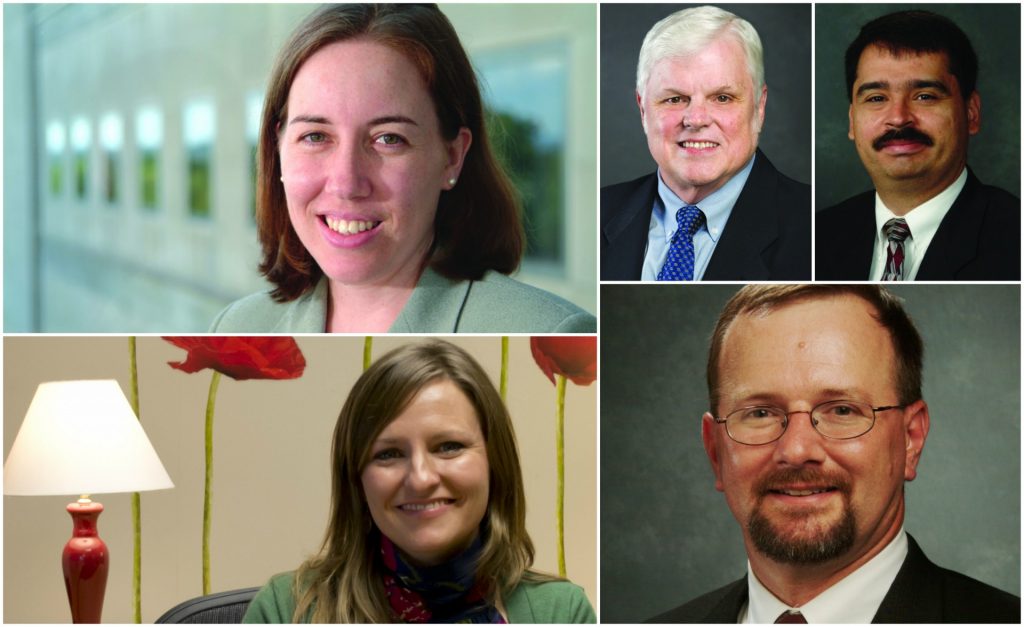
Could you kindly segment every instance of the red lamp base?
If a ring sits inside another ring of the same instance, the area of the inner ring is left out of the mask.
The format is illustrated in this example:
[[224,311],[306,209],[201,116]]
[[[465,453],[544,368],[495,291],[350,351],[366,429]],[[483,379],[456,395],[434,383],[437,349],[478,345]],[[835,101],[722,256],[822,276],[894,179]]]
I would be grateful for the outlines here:
[[73,520],[73,535],[64,548],[62,561],[65,584],[68,596],[73,623],[96,623],[100,622],[108,570],[108,554],[106,544],[98,537],[97,524],[98,515],[103,511],[103,505],[84,499],[68,505],[67,509]]

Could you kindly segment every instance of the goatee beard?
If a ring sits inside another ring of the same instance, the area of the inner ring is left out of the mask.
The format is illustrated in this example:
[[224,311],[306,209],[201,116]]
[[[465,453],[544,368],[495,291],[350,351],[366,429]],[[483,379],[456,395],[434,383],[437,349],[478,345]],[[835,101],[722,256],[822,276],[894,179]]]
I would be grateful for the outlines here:
[[[843,555],[852,547],[855,537],[855,515],[849,501],[850,486],[844,477],[835,474],[817,473],[798,470],[788,470],[766,477],[759,486],[758,493],[761,498],[751,514],[747,526],[749,536],[756,549],[767,557],[777,562],[789,564],[816,564],[828,561]],[[808,533],[786,535],[776,528],[762,510],[763,500],[772,490],[772,485],[783,485],[797,483],[834,486],[842,500],[842,511],[840,519],[827,527],[812,530]]]

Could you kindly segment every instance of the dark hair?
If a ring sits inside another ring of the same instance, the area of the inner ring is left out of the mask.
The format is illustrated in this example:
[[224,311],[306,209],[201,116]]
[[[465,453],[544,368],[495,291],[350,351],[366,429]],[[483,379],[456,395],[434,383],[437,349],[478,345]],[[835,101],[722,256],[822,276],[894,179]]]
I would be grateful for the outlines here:
[[862,27],[858,36],[846,51],[845,65],[848,96],[851,102],[858,64],[863,51],[870,45],[881,47],[896,57],[906,54],[945,53],[949,64],[948,70],[956,79],[965,102],[975,90],[978,71],[978,62],[976,54],[966,34],[950,19],[934,13],[919,10],[893,13],[877,18]]
[[466,395],[475,410],[485,440],[490,477],[490,497],[482,528],[487,530],[476,574],[489,601],[500,602],[522,581],[549,581],[555,579],[530,570],[535,552],[525,524],[526,501],[519,456],[511,417],[487,373],[465,350],[447,342],[436,340],[404,345],[381,356],[360,376],[346,399],[335,428],[331,458],[332,494],[328,526],[320,553],[303,563],[293,582],[296,602],[293,621],[339,623],[394,622],[382,585],[380,567],[374,553],[376,546],[370,539],[378,532],[367,507],[360,476],[369,460],[371,446],[382,430],[406,408],[418,392],[437,381],[451,381]]
[[495,158],[485,128],[484,112],[476,75],[452,25],[436,5],[396,4],[326,5],[313,12],[297,28],[279,54],[270,77],[262,117],[257,159],[257,227],[264,255],[259,270],[276,286],[271,295],[281,303],[295,299],[316,285],[323,273],[294,231],[290,221],[281,174],[277,133],[287,120],[287,103],[292,82],[303,63],[320,49],[333,43],[363,36],[403,53],[421,72],[434,103],[443,138],[453,140],[464,126],[473,137],[456,187],[441,193],[434,223],[434,243],[428,263],[439,273],[451,279],[479,279],[488,269],[508,274],[517,269],[523,252],[524,238],[517,192]]
[[895,354],[893,369],[900,404],[907,405],[922,398],[923,340],[902,305],[900,299],[886,290],[875,285],[862,285],[798,284],[794,285],[749,285],[742,288],[730,299],[721,312],[712,335],[707,367],[707,378],[711,412],[717,412],[720,395],[718,387],[720,355],[726,334],[737,316],[747,314],[766,314],[782,306],[796,302],[846,295],[858,296],[872,306],[878,323],[888,330]]

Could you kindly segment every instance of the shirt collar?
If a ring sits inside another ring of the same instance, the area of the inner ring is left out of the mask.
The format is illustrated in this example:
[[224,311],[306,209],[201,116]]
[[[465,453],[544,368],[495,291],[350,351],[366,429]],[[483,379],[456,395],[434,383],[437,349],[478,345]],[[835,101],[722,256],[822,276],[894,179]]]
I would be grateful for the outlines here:
[[957,179],[949,186],[932,198],[912,209],[902,216],[898,216],[889,209],[876,192],[875,200],[876,237],[883,246],[887,244],[887,238],[884,232],[884,225],[892,218],[901,217],[906,220],[912,238],[918,242],[929,242],[937,231],[941,222],[966,184],[967,176],[966,166]]
[[902,527],[897,535],[885,548],[863,565],[799,608],[792,608],[775,597],[755,576],[748,561],[748,603],[740,618],[743,623],[773,623],[785,610],[798,609],[809,623],[831,623],[870,624],[905,560],[908,550],[908,543],[905,531]]
[[[747,164],[720,188],[696,204],[705,216],[705,226],[701,229],[706,231],[713,241],[717,242],[724,230],[726,223],[751,171],[756,155],[756,151]],[[658,173],[658,197],[662,204],[655,209],[663,212],[662,225],[664,229],[665,241],[670,241],[678,227],[674,214],[678,209],[689,204],[678,197],[664,181],[660,167]]]

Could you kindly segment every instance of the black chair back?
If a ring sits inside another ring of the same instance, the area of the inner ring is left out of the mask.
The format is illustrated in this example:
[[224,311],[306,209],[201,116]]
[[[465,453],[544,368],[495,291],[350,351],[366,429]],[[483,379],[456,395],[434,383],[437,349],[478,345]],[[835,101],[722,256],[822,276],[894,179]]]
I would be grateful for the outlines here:
[[178,624],[186,623],[203,624],[240,624],[250,602],[260,589],[259,587],[248,588],[212,594],[191,599],[180,604],[169,610],[155,621],[159,624],[163,623]]

